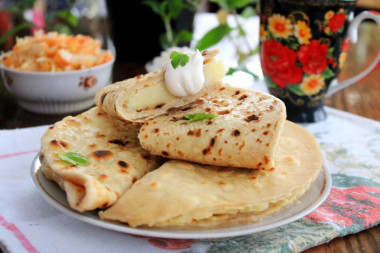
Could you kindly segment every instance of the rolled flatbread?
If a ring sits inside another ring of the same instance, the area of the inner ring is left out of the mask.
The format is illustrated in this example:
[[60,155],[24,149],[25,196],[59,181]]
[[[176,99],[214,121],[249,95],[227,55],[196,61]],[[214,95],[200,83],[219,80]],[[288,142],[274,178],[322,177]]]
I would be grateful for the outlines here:
[[[273,167],[273,158],[286,117],[286,109],[284,103],[271,95],[252,90],[224,86],[188,105],[176,109],[172,109],[168,113],[146,121],[140,130],[139,139],[142,147],[154,154],[174,159],[184,160],[206,164],[221,166],[241,167],[255,169],[269,169]],[[191,122],[187,120],[186,115],[192,115],[203,113],[216,116],[215,118]]]
[[[150,171],[161,165],[161,158],[154,156],[142,149],[137,138],[138,125],[112,118],[97,108],[93,108],[75,117],[67,117],[56,123],[46,131],[41,140],[42,171],[48,179],[55,180],[66,193],[68,202],[72,208],[80,212],[102,208],[112,205],[134,182]],[[69,152],[76,152],[82,155],[90,163],[86,166],[69,164],[60,158],[58,154],[65,154]]]
[[170,109],[190,103],[207,93],[220,87],[221,85],[221,80],[224,76],[225,72],[223,63],[214,59],[218,51],[206,51],[201,54],[204,56],[203,68],[205,79],[205,83],[202,89],[196,94],[183,97],[177,97],[171,94],[167,89],[165,83],[165,71],[152,72],[144,75],[139,75],[133,78],[122,81],[105,87],[96,94],[95,101],[96,105],[109,114],[120,119],[137,122],[142,122],[148,118],[152,118],[158,115],[165,113]]
[[262,219],[295,202],[307,191],[317,176],[322,166],[322,157],[317,142],[309,132],[294,123],[286,122],[276,155],[273,170],[253,170],[210,166],[176,160],[169,160],[159,168],[149,173],[137,182],[111,207],[99,213],[102,219],[127,223],[132,227],[217,227],[251,223]]

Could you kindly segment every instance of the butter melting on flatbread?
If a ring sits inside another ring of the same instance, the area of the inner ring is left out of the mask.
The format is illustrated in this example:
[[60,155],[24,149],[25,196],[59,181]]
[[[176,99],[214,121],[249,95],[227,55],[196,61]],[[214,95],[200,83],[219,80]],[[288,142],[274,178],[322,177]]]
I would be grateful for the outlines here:
[[[268,94],[252,90],[224,86],[188,105],[176,109],[172,109],[168,113],[146,121],[140,130],[139,139],[142,147],[154,154],[174,159],[184,160],[206,164],[221,166],[241,167],[255,169],[269,169],[273,167],[274,155],[286,117],[286,108],[282,101]],[[215,118],[192,122],[188,122],[186,115],[194,115],[199,113],[215,115]]]
[[168,161],[158,169],[151,172],[135,183],[113,206],[99,214],[102,219],[127,223],[132,227],[220,227],[255,222],[275,213],[298,200],[309,188],[322,168],[322,157],[317,142],[309,132],[294,123],[286,122],[276,155],[273,170],[253,170],[208,166],[176,160]]
[[[158,167],[161,163],[161,159],[142,149],[137,138],[138,127],[135,123],[126,122],[113,118],[95,107],[75,117],[67,117],[56,123],[46,131],[41,140],[42,170],[46,177],[57,182],[66,193],[68,202],[73,209],[83,212],[109,206],[116,202],[123,193],[137,180],[150,171]],[[71,165],[61,160],[57,155],[75,151],[81,154],[91,163],[87,166]]]
[[171,94],[167,89],[165,83],[165,71],[152,72],[144,75],[140,75],[105,87],[96,94],[95,101],[96,105],[110,115],[121,119],[136,122],[143,122],[147,119],[166,113],[169,109],[182,106],[192,102],[211,91],[217,89],[222,85],[221,80],[225,74],[224,64],[214,58],[218,51],[217,49],[212,51],[205,51],[201,54],[204,56],[203,69],[205,77],[205,83],[202,89],[196,94],[183,97],[178,97]]

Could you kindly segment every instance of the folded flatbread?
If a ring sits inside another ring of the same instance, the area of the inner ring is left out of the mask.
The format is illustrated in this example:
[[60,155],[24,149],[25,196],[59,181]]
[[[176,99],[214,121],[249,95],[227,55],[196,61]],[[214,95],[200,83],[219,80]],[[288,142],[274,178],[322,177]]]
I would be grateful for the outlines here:
[[[139,139],[142,147],[154,154],[170,158],[191,161],[209,165],[240,167],[255,169],[269,169],[273,167],[273,158],[286,117],[286,108],[282,101],[268,94],[246,89],[224,86],[186,106],[171,110],[168,113],[146,121],[140,130]],[[199,113],[216,114],[216,118],[190,122],[186,119],[185,115],[193,115]]]
[[214,59],[218,51],[206,51],[201,54],[204,56],[203,69],[205,77],[205,82],[204,86],[197,94],[184,97],[177,97],[171,94],[167,89],[165,83],[165,71],[159,71],[137,76],[105,87],[96,94],[95,103],[104,111],[110,115],[125,120],[138,122],[142,122],[147,118],[152,118],[166,112],[171,108],[178,107],[193,102],[198,98],[211,91],[216,89],[221,86],[221,80],[224,76],[225,72],[223,63]]
[[[56,123],[46,131],[41,140],[42,170],[46,177],[57,182],[66,193],[69,204],[75,210],[82,212],[99,208],[104,208],[112,204],[137,180],[150,171],[158,167],[161,163],[161,159],[142,149],[137,138],[138,125],[112,118],[97,108],[93,108],[75,117],[69,116]],[[69,152],[78,152],[91,163],[86,166],[68,164],[59,158],[59,154],[65,154]]]
[[286,122],[276,155],[273,170],[254,170],[208,166],[176,160],[170,160],[156,170],[147,174],[133,185],[113,206],[99,214],[102,219],[118,221],[127,223],[132,227],[216,227],[250,223],[260,220],[293,203],[301,197],[309,188],[321,169],[322,165],[322,157],[317,143],[310,133],[296,124]]

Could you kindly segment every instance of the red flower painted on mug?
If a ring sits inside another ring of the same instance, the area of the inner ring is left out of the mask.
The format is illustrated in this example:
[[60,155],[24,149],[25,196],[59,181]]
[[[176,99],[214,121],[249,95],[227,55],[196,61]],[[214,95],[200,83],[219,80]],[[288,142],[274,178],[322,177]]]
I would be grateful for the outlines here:
[[271,76],[273,82],[278,86],[282,88],[285,88],[287,84],[296,84],[302,81],[303,74],[302,73],[302,69],[298,66],[295,65],[296,61],[296,53],[292,50],[284,46],[280,43],[272,39],[270,39],[262,43],[262,49],[260,55],[262,62],[262,66],[264,74]]
[[159,248],[169,250],[175,250],[186,249],[191,247],[193,243],[193,241],[188,239],[171,239],[157,238],[155,239],[150,239],[149,242],[152,245]]
[[350,42],[349,38],[346,38],[343,43],[342,46],[342,51],[344,52],[348,51]]
[[338,32],[341,27],[345,24],[346,14],[344,13],[337,13],[330,19],[328,25],[331,31],[335,33]]
[[326,44],[322,44],[317,40],[313,40],[307,45],[301,46],[298,52],[297,51],[297,56],[300,62],[303,64],[302,68],[305,73],[310,75],[315,74],[320,74],[324,71],[327,66],[328,62],[327,57],[328,51],[328,47]]
[[318,222],[329,222],[343,226],[351,226],[355,224],[366,227],[374,225],[378,222],[378,215],[380,212],[380,200],[376,195],[380,194],[380,187],[374,187],[361,185],[361,186],[354,187],[342,190],[337,188],[333,188],[327,200],[312,213],[306,216],[310,220]]

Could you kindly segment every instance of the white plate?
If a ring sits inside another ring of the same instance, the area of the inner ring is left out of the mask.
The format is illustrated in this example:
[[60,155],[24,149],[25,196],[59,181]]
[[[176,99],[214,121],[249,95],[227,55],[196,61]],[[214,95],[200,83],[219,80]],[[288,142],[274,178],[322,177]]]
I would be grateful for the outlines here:
[[112,230],[140,236],[179,239],[194,239],[217,238],[237,236],[255,233],[275,228],[299,219],[310,213],[320,205],[327,197],[331,189],[332,180],[331,176],[324,165],[316,180],[311,187],[301,199],[298,203],[285,209],[271,217],[256,223],[225,228],[211,229],[193,229],[187,230],[136,228],[132,228],[124,224],[101,220],[95,211],[90,212],[80,213],[70,208],[66,198],[65,192],[54,182],[47,179],[41,171],[41,164],[39,158],[39,154],[32,163],[31,174],[33,182],[37,190],[44,199],[50,204],[59,210],[81,221]]

